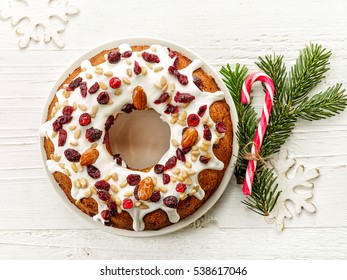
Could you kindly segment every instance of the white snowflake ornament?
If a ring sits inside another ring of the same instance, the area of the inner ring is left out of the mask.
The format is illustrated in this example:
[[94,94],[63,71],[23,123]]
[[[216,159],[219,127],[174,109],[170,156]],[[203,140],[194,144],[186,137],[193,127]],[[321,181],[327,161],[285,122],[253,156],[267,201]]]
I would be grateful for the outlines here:
[[[37,33],[37,29],[42,26],[44,34],[44,42],[47,43],[52,40],[59,48],[64,48],[64,43],[61,34],[64,31],[70,15],[76,14],[80,11],[75,7],[69,6],[67,0],[10,0],[1,11],[1,17],[5,19],[11,18],[11,22],[12,26],[16,27],[16,33],[22,36],[18,44],[20,48],[26,48],[29,44],[31,40],[38,42],[40,39]],[[64,24],[58,24],[58,21],[62,21]],[[59,19],[57,21],[53,19]]]
[[[274,222],[278,230],[283,230],[285,223],[285,219],[293,219],[293,214],[288,205],[290,203],[294,205],[296,214],[300,214],[304,210],[313,214],[316,210],[315,205],[310,201],[313,196],[313,189],[314,185],[311,181],[319,176],[319,169],[313,169],[305,170],[304,165],[297,165],[295,158],[289,158],[287,149],[281,149],[277,157],[270,161],[271,164],[277,177],[278,188],[281,192],[276,205],[270,215],[270,219]],[[289,174],[294,171],[294,176]]]

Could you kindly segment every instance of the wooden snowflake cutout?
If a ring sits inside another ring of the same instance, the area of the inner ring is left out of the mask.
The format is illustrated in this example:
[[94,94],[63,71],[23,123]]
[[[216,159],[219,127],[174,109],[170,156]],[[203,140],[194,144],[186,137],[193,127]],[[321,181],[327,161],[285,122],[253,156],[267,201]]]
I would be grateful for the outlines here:
[[[18,43],[20,48],[26,48],[29,44],[31,40],[38,42],[42,38],[39,38],[37,31],[38,28],[43,28],[44,36],[44,42],[47,43],[52,40],[59,48],[64,48],[64,43],[61,34],[64,31],[70,15],[76,14],[80,11],[75,7],[68,5],[67,0],[11,0],[1,11],[2,18],[7,19],[11,18],[11,23],[16,29],[16,33],[22,36]],[[63,21],[63,25],[59,23]]]
[[[305,170],[304,165],[298,165],[294,158],[289,158],[287,149],[281,149],[277,157],[270,161],[271,164],[277,177],[278,188],[281,192],[276,205],[270,215],[270,219],[276,226],[277,230],[283,230],[285,223],[285,219],[293,219],[293,212],[299,214],[304,210],[313,214],[316,210],[315,205],[310,201],[313,196],[313,191],[314,185],[311,181],[319,176],[319,169],[313,169]],[[293,210],[289,207],[289,203],[295,206]]]

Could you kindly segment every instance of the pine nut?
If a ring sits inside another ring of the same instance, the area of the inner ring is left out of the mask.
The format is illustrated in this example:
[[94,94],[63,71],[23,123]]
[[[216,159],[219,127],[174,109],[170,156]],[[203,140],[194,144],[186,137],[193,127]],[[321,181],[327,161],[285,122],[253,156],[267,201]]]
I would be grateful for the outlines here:
[[128,78],[124,77],[122,79],[125,84],[130,85],[131,83],[131,82]]
[[146,62],[146,64],[149,69],[153,70],[153,66],[148,62]]
[[132,77],[132,69],[128,68],[127,68],[126,72],[129,77]]
[[127,186],[128,182],[127,184],[127,180],[125,180],[120,184],[120,188],[125,188],[123,187]]
[[74,135],[74,137],[76,140],[79,139],[79,138],[81,134],[81,130],[80,129],[76,129],[78,130],[75,130]]
[[163,86],[165,86],[167,84],[167,80],[166,80],[165,76],[162,76],[160,80],[160,84]]
[[86,105],[82,104],[78,104],[78,108],[82,111],[87,111],[87,109],[88,109]]
[[128,191],[124,193],[123,196],[127,197],[131,197],[133,195],[133,191]]
[[116,95],[120,95],[122,93],[122,89],[116,89],[114,93]]
[[116,185],[111,185],[110,188],[114,193],[117,193],[119,190]]
[[154,72],[158,72],[163,70],[163,66],[158,66],[153,69]]
[[142,75],[146,75],[147,74],[147,70],[145,66],[142,66],[141,69],[141,73]]
[[109,174],[104,178],[105,181],[109,181],[107,180],[111,179],[112,175],[110,174]]
[[178,147],[179,145],[178,141],[176,139],[172,139],[171,142],[173,146]]
[[117,173],[113,173],[111,174],[113,181],[118,181],[118,174]]
[[88,79],[92,79],[93,78],[92,74],[88,73],[86,75],[87,80]]
[[77,167],[75,163],[71,163],[71,169],[75,172],[73,173],[77,173],[78,172]]
[[108,88],[108,87],[104,82],[100,81],[99,84],[102,90],[107,90]]
[[112,71],[108,71],[104,73],[104,76],[108,77],[112,77],[113,76],[113,72]]

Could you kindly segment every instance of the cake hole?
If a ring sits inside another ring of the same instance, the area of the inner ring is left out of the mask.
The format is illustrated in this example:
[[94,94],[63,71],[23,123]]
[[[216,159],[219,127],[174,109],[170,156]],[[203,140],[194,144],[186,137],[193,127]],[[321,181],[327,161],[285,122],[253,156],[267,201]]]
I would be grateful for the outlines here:
[[123,160],[128,166],[129,168],[138,169],[144,169],[152,166],[156,164],[169,148],[170,144],[170,130],[169,125],[161,120],[160,115],[154,110],[136,110],[128,114],[122,113],[117,116],[113,126],[109,129],[109,136],[110,146],[113,154],[120,154]]

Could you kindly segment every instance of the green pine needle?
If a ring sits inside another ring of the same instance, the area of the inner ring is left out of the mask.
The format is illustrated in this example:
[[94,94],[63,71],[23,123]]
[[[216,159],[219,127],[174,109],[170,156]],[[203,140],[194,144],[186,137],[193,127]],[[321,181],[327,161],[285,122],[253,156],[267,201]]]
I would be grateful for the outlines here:
[[306,100],[301,104],[296,107],[294,111],[294,115],[298,118],[310,121],[324,119],[335,115],[344,110],[347,102],[347,96],[343,94],[345,90],[341,88],[343,84],[337,84],[336,86],[330,87],[325,91],[315,95],[311,98]]
[[277,191],[278,185],[276,182],[276,178],[271,170],[266,168],[260,173],[258,173],[254,180],[252,187],[252,191],[251,195],[247,197],[242,203],[246,205],[249,209],[255,212],[264,216],[268,216],[273,209],[279,197],[281,192]]
[[[286,68],[283,62],[283,57],[275,54],[260,57],[256,65],[265,73],[271,77],[275,85],[275,95],[273,109],[259,155],[266,160],[274,154],[278,152],[293,130],[298,119],[311,121],[323,119],[337,115],[347,107],[347,96],[341,84],[337,84],[309,98],[308,96],[312,89],[321,81],[328,70],[329,60],[331,53],[320,45],[310,44],[301,51],[295,64],[287,74]],[[251,105],[242,105],[240,99],[241,89],[248,72],[247,67],[236,64],[234,71],[228,64],[220,69],[223,79],[234,101],[239,119],[237,136],[240,149],[235,169],[235,173],[238,184],[243,182],[248,162],[247,157],[252,149],[250,144],[253,140],[255,132],[259,122],[259,118]],[[252,188],[252,195],[242,201],[247,207],[257,213],[265,216],[269,214],[275,205],[280,194],[277,189],[276,178],[271,169],[267,168],[262,162],[258,161],[255,177]]]

